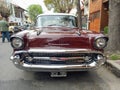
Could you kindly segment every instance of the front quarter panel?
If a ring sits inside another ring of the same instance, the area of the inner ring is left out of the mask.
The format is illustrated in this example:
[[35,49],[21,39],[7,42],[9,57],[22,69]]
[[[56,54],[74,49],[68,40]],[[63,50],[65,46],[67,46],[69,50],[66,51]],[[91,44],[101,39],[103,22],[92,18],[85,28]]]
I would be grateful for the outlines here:
[[13,47],[14,51],[19,50],[24,50],[28,48],[27,43],[28,43],[28,39],[27,36],[28,38],[27,34],[28,35],[30,31],[28,30],[24,30],[26,31],[17,32],[19,33],[14,34],[10,37],[10,41],[12,41],[13,38],[19,38],[23,40],[24,44],[23,48],[21,49],[14,49]]

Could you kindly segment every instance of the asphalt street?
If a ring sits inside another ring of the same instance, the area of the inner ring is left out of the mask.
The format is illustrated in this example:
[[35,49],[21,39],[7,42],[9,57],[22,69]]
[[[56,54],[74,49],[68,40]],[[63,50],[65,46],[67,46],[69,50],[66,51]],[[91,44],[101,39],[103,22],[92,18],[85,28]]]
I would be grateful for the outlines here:
[[107,69],[103,66],[97,70],[93,71],[85,72],[74,72],[68,73],[68,77],[62,78],[51,78],[49,75],[49,73],[31,72],[29,72],[17,69],[9,59],[9,58],[12,53],[12,49],[10,45],[11,44],[6,41],[5,43],[1,43],[1,38],[0,41],[0,90],[120,90],[120,78],[117,77]]

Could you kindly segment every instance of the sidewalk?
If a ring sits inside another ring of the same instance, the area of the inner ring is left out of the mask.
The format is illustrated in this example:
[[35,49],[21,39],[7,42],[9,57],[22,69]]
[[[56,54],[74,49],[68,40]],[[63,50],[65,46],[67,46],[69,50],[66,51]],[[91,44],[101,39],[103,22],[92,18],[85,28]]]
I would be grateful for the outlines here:
[[107,60],[106,65],[105,63],[106,68],[107,68],[112,72],[118,77],[120,77],[120,60],[114,60],[116,61],[112,60]]

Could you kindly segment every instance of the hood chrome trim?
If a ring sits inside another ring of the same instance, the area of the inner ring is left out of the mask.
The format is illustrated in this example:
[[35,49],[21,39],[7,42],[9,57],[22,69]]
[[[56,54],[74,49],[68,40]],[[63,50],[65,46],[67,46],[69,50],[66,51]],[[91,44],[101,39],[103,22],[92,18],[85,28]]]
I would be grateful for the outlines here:
[[14,54],[15,54],[19,53],[17,54],[22,53],[96,53],[103,54],[103,52],[99,51],[97,51],[93,50],[95,51],[88,49],[39,49],[38,48],[34,49],[24,50],[19,51],[15,51]]
[[93,51],[89,49],[29,49],[28,52],[36,52],[49,53],[63,53],[61,52],[68,53],[101,53],[102,55],[102,52],[98,51]]

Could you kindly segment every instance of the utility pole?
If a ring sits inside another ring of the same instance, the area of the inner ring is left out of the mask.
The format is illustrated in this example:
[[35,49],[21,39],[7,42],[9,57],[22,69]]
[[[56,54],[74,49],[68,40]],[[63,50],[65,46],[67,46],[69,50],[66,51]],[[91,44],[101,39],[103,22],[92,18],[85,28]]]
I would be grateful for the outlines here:
[[82,16],[81,9],[80,0],[77,0],[77,9],[78,21],[78,26],[79,30],[82,30]]

